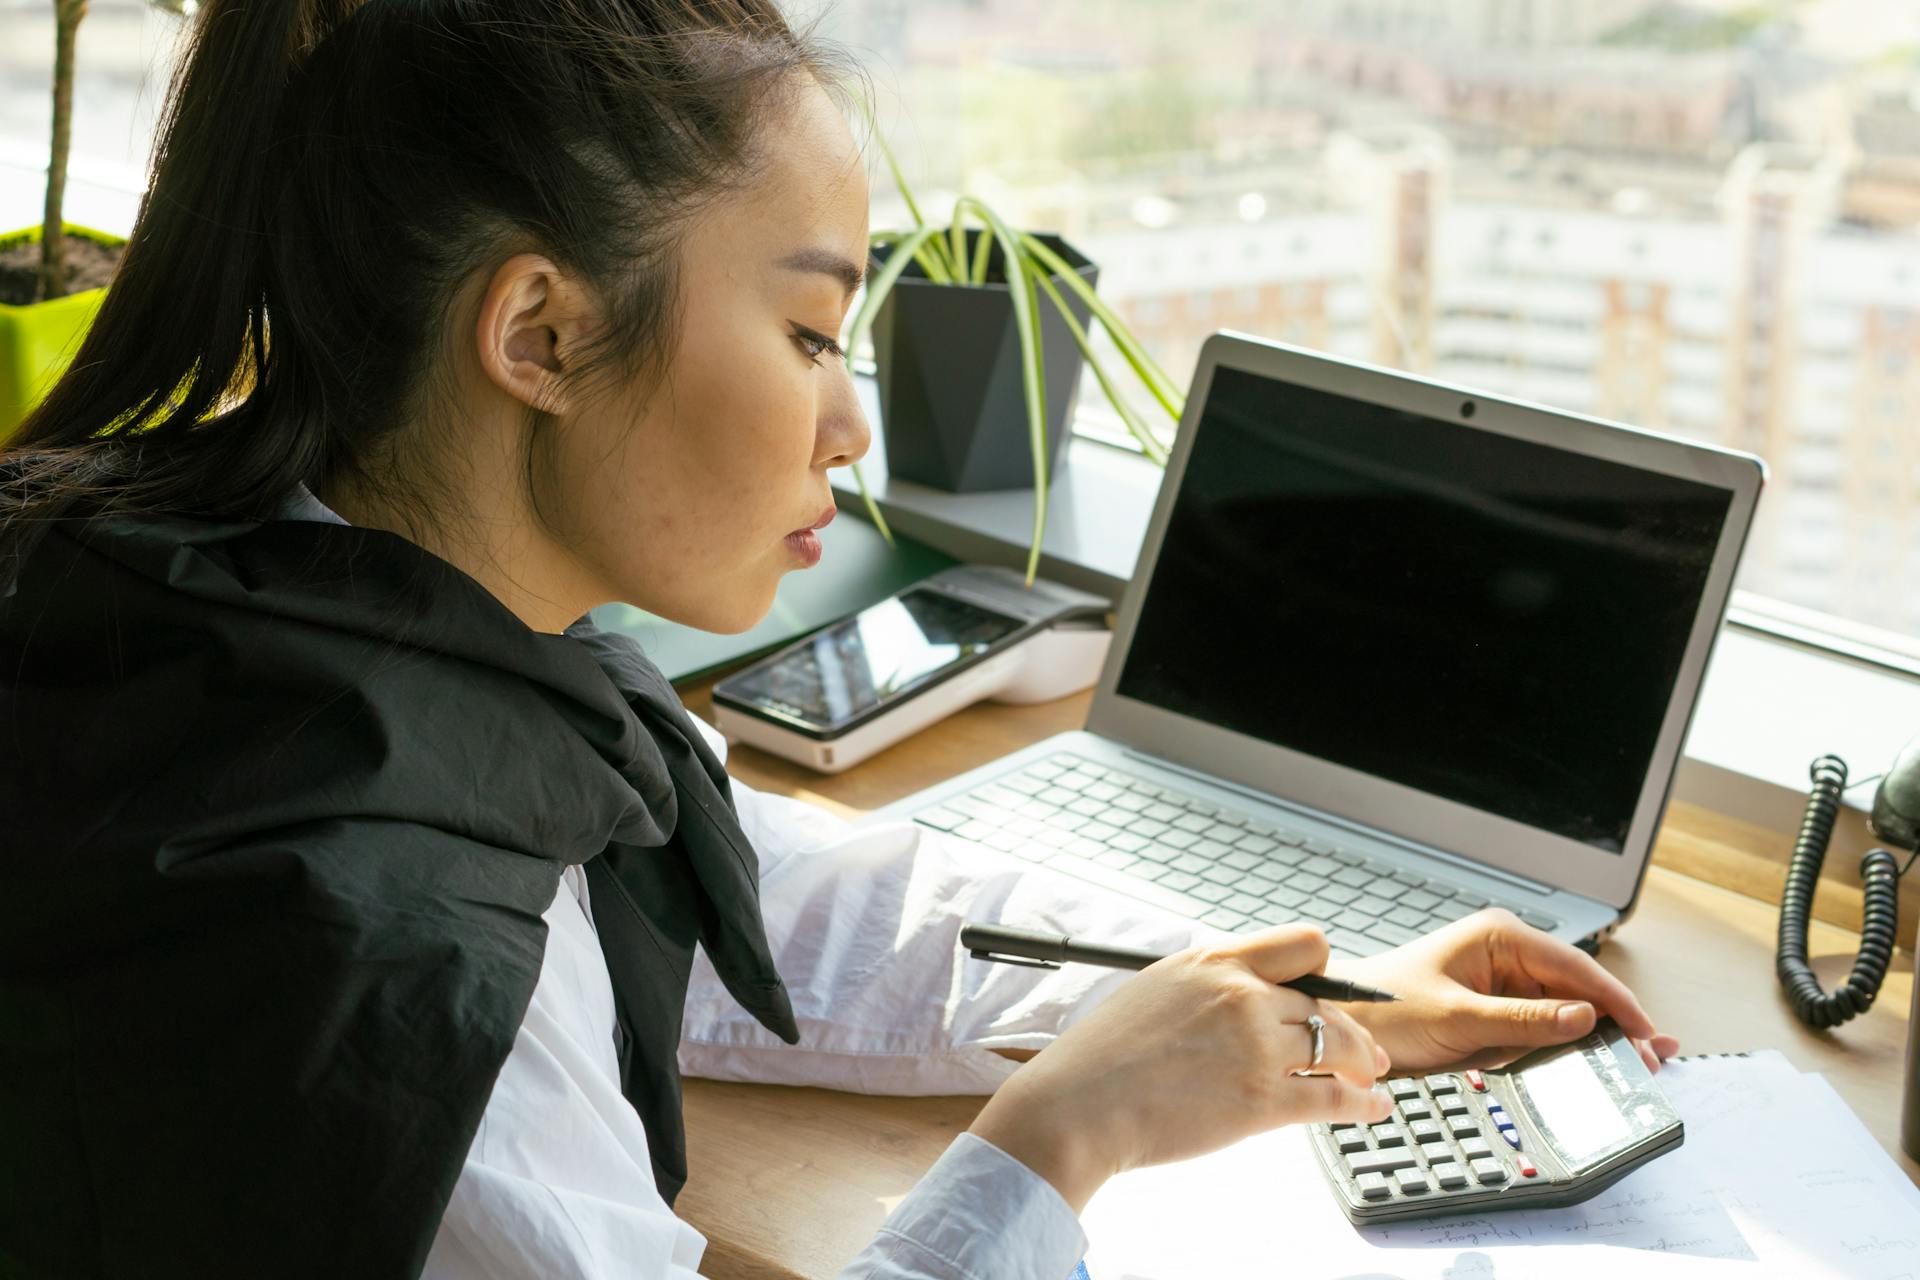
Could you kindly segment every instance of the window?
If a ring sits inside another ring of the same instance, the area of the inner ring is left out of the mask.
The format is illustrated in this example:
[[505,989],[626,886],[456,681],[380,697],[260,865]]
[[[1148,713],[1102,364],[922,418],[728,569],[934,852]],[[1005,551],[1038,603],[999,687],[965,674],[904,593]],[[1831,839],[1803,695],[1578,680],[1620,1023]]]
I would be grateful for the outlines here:
[[[92,0],[80,29],[75,64],[74,115],[66,212],[70,222],[116,224],[102,229],[124,229],[131,221],[151,151],[154,130],[184,25],[180,18],[143,0]],[[54,44],[53,5],[46,0],[0,0],[0,145],[0,233],[40,224],[51,112],[51,78]]]
[[[1432,0],[1219,0],[1199,8],[1147,0],[834,0],[824,23],[877,69],[882,125],[926,203],[938,206],[963,185],[990,192],[1017,219],[1032,189],[1095,260],[1165,239],[1164,271],[1116,273],[1110,298],[1130,320],[1156,316],[1152,350],[1176,380],[1186,379],[1216,313],[1165,304],[1193,293],[1202,246],[1218,245],[1204,288],[1288,286],[1309,270],[1326,287],[1263,318],[1279,337],[1503,391],[1629,415],[1639,424],[1785,459],[1810,437],[1835,437],[1843,475],[1898,470],[1875,446],[1889,421],[1912,433],[1903,396],[1913,338],[1889,321],[1919,301],[1910,270],[1920,237],[1920,9],[1816,0],[1735,5],[1606,0],[1514,6]],[[1776,466],[1767,530],[1749,545],[1742,585],[1754,594],[1831,609],[1848,621],[1920,639],[1920,592],[1890,592],[1841,568],[1890,535],[1901,546],[1920,538],[1920,502],[1904,486],[1852,483],[1830,533],[1799,525],[1792,467]],[[1420,305],[1399,305],[1394,272],[1411,245],[1431,264]],[[1811,96],[1846,105],[1858,145],[1842,152],[1828,116],[1794,107]],[[1664,366],[1690,372],[1673,415],[1648,376]],[[1609,334],[1623,297],[1637,329],[1630,361]],[[1252,233],[1277,249],[1254,258],[1224,249]],[[1142,195],[1158,195],[1165,231],[1135,216]],[[877,183],[876,227],[900,214]],[[1821,324],[1864,335],[1859,341],[1826,342]],[[1328,313],[1345,297],[1360,299],[1361,316]],[[1250,191],[1261,193],[1257,224],[1243,216]],[[1397,325],[1373,323],[1380,306],[1395,306]]]

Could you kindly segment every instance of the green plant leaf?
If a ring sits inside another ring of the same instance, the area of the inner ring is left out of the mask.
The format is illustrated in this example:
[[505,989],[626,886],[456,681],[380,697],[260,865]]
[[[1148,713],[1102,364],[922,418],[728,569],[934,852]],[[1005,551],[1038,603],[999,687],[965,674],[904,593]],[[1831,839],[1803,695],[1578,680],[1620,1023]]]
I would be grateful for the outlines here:
[[1124,323],[1065,260],[1032,234],[1022,234],[1022,245],[1054,274],[1062,278],[1088,305],[1092,314],[1110,334],[1116,346],[1157,401],[1177,422],[1184,410],[1184,396],[1169,377],[1143,348]]
[[975,246],[971,268],[972,284],[983,285],[986,281],[987,269],[992,241],[992,237],[983,231]]
[[897,546],[885,520],[871,494],[857,461],[851,467],[863,502],[874,524],[889,547]]
[[1029,259],[1029,267],[1039,285],[1052,301],[1068,328],[1100,387],[1148,458],[1157,465],[1164,467],[1168,456],[1164,446],[1153,436],[1136,409],[1122,397],[1098,356],[1092,348],[1089,336],[1046,271],[1036,260]]

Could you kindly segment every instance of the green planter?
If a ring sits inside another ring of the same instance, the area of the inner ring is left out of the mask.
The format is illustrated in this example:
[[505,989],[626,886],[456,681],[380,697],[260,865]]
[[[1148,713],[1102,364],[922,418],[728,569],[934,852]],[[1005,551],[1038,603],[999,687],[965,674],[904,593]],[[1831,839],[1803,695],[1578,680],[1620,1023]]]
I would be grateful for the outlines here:
[[[105,288],[97,288],[25,306],[0,305],[0,445],[5,441],[68,366],[105,295]],[[0,235],[0,250],[39,240],[41,229],[37,227]],[[125,244],[123,238],[68,223],[65,231],[112,245]]]

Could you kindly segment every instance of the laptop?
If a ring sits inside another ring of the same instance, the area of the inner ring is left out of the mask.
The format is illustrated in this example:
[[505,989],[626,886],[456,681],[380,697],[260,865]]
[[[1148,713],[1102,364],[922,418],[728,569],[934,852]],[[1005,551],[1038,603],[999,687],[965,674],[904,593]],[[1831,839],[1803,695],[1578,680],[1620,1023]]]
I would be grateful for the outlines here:
[[1243,335],[1222,332],[1207,340],[1134,574],[1117,607],[1115,634],[1083,729],[1059,734],[876,811],[863,821],[909,820],[1231,932],[1302,920],[1323,926],[1335,951],[1363,956],[1400,944],[1491,903],[1590,951],[1633,911],[1766,472],[1759,458]]

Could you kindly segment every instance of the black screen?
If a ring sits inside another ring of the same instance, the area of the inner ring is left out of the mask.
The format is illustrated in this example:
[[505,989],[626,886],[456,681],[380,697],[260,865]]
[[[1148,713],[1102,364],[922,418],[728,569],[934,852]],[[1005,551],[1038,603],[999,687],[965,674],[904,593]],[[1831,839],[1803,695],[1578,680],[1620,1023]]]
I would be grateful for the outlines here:
[[1021,621],[936,591],[915,588],[867,609],[852,618],[821,631],[775,662],[744,672],[729,684],[729,692],[737,697],[824,727],[842,726],[877,707],[884,700],[921,684],[937,674],[985,651],[992,643],[1021,629]]
[[1622,850],[1732,497],[1729,491],[1223,368],[1216,372],[1118,687],[1120,694],[1610,851]]

